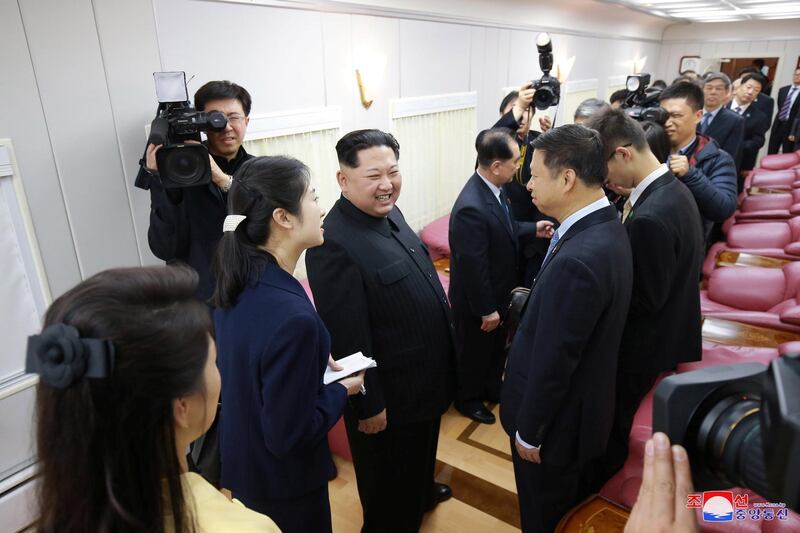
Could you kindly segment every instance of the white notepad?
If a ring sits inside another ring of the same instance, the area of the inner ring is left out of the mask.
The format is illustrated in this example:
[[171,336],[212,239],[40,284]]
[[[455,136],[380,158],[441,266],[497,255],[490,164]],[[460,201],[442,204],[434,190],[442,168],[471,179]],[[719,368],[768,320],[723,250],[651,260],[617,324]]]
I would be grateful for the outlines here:
[[359,372],[366,369],[378,367],[374,359],[366,357],[360,352],[358,352],[338,360],[336,362],[343,367],[343,370],[333,371],[328,367],[325,372],[323,381],[325,385],[332,383]]

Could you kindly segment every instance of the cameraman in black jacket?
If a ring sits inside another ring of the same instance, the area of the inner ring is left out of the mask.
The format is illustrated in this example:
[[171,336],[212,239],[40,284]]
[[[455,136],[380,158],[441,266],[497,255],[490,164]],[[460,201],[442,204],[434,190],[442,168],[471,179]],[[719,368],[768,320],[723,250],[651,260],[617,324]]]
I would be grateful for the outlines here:
[[[227,192],[231,184],[233,175],[243,162],[252,157],[242,147],[251,108],[251,96],[245,88],[226,80],[208,82],[195,93],[194,100],[198,111],[219,111],[227,117],[227,126],[220,132],[208,131],[206,145],[210,154],[211,174],[211,183],[199,186],[165,190],[159,179],[151,180],[151,208],[148,241],[153,254],[167,262],[178,261],[185,262],[198,272],[200,279],[196,295],[199,300],[207,301],[213,293],[214,284],[210,269],[212,258],[222,234],[223,221],[226,215]],[[157,176],[156,153],[160,146],[150,144],[146,152],[146,170],[153,176]]]

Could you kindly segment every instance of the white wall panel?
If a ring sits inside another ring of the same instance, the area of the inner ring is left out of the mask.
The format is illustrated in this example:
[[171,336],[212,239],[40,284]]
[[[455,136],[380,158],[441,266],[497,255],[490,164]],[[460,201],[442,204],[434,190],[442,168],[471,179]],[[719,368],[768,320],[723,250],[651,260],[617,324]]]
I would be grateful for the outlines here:
[[113,266],[139,264],[139,260],[118,145],[92,6],[89,0],[22,2],[20,6],[42,103],[60,179],[82,276],[87,276]]
[[471,35],[470,28],[466,26],[422,21],[402,20],[399,25],[400,47],[400,98],[409,98],[430,95],[455,93],[469,90]]
[[[4,1],[0,3],[0,33],[3,37],[3,44],[0,48],[0,64],[5,74],[0,77],[0,99],[4,104],[0,119],[0,138],[9,138],[16,143],[16,154],[21,176],[24,180],[37,238],[48,274],[50,289],[53,294],[60,294],[80,279],[77,258],[67,217],[49,137],[46,120],[39,95],[35,74],[29,53],[21,15],[16,2]],[[82,120],[81,113],[76,113],[76,120]]]

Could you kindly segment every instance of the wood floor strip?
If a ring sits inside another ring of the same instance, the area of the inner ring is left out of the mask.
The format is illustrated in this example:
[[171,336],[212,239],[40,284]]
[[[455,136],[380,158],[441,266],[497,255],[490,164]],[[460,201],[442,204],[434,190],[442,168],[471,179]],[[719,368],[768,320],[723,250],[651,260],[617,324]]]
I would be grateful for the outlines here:
[[474,421],[468,425],[457,438],[457,440],[464,443],[495,456],[512,462],[513,460],[510,454],[501,451],[477,441],[471,438],[472,433],[480,426],[479,422]]

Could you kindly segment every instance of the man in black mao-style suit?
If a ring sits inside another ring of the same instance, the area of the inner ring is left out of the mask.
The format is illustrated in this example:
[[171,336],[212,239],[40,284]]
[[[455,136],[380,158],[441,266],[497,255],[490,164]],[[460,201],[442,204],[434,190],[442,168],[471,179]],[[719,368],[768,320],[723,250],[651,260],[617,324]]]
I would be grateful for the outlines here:
[[628,454],[628,439],[635,412],[661,372],[674,369],[678,363],[701,360],[701,326],[700,297],[697,284],[704,255],[704,238],[702,222],[691,192],[651,151],[641,125],[621,111],[615,110],[593,118],[588,126],[600,133],[607,154],[609,183],[633,189],[624,207],[622,220],[630,242],[633,258],[633,281],[631,303],[620,346],[617,371],[616,402],[613,429],[605,457],[597,463],[596,478],[590,482],[592,491],[597,490],[623,466]]
[[540,211],[560,221],[541,269],[534,281],[528,301],[509,353],[500,407],[501,422],[510,439],[523,532],[552,532],[561,517],[583,497],[580,485],[581,471],[592,459],[603,454],[612,425],[614,402],[614,384],[618,350],[630,299],[632,276],[631,249],[616,209],[607,201],[602,188],[608,170],[600,134],[581,125],[565,125],[542,134],[533,143],[532,178],[527,187]]
[[351,397],[344,415],[363,511],[363,532],[404,533],[419,530],[423,513],[451,495],[449,487],[433,482],[440,418],[452,402],[454,367],[452,319],[448,301],[427,251],[395,205],[403,182],[398,165],[399,145],[392,135],[378,130],[360,130],[346,134],[336,145],[340,168],[336,175],[342,194],[324,220],[325,244],[309,250],[306,259],[308,277],[318,311],[331,335],[333,357],[337,359],[359,351],[376,360],[378,367],[366,371],[363,394]]
[[522,282],[518,261],[518,238],[521,228],[535,234],[537,225],[541,227],[540,236],[549,238],[553,224],[547,220],[536,223],[515,221],[503,186],[513,179],[519,167],[520,150],[510,131],[504,127],[482,131],[476,141],[478,168],[465,184],[451,211],[449,231],[449,241],[451,250],[449,294],[454,316],[458,367],[458,387],[456,407],[463,414],[481,423],[495,423],[495,418],[482,402],[498,403],[505,360],[506,329],[502,324],[509,303],[511,290]]

